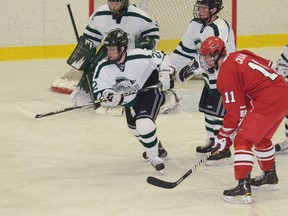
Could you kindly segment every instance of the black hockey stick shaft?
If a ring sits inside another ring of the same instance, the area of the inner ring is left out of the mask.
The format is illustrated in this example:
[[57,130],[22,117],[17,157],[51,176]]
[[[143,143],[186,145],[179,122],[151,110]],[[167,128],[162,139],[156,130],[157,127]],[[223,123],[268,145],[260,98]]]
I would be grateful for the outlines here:
[[[42,114],[37,114],[36,113],[35,118],[41,118],[57,114],[60,114],[61,113],[70,111],[83,108],[88,107],[94,106],[93,105],[93,103],[89,103],[84,105],[78,106],[69,107],[54,111]],[[100,105],[100,102],[99,103]]]
[[172,189],[179,185],[179,184],[191,174],[201,165],[206,162],[211,155],[218,150],[219,146],[218,146],[215,148],[210,152],[206,153],[206,155],[201,159],[190,169],[176,181],[174,182],[170,182],[166,181],[150,176],[147,178],[147,182],[152,185],[163,188],[168,189]]
[[79,36],[75,22],[74,18],[70,4],[67,4],[68,11],[69,13],[73,28],[77,41],[78,43],[79,41]]
[[[100,104],[101,102],[105,102],[105,100],[101,100],[102,99],[89,103],[79,106],[77,106],[69,107],[54,111],[42,114],[37,114],[36,113],[35,118],[41,118],[53,115],[59,114],[61,113],[70,111],[87,107],[94,106],[94,108],[96,104],[97,108],[101,106]],[[157,85],[154,85],[137,90],[122,94],[124,97],[127,96],[139,93],[148,91],[152,89],[159,88],[162,86],[159,84],[155,84]]]

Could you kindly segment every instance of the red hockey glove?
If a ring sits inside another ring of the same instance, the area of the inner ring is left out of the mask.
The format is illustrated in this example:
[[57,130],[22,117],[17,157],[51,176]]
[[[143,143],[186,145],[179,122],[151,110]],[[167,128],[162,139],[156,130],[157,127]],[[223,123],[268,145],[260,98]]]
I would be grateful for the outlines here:
[[217,147],[220,152],[227,150],[233,143],[236,132],[237,131],[233,128],[225,128],[221,127],[219,131],[217,136],[215,140],[214,148]]

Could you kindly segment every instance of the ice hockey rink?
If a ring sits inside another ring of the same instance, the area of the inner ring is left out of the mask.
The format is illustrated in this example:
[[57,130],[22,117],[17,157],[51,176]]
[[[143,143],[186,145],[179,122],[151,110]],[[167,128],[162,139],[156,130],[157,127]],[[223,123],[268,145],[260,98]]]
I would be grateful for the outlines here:
[[[167,190],[150,185],[145,181],[148,176],[154,176],[169,181],[175,181],[190,169],[200,159],[195,156],[195,146],[204,144],[206,137],[203,114],[197,112],[197,106],[203,84],[203,80],[193,80],[182,86],[177,85],[177,92],[182,100],[177,112],[165,115],[159,115],[157,122],[159,137],[171,157],[166,163],[165,175],[161,176],[148,164],[142,158],[143,148],[128,131],[124,116],[107,116],[95,114],[94,109],[84,109],[67,112],[39,119],[32,119],[33,115],[57,110],[71,106],[67,96],[50,91],[49,86],[54,79],[69,69],[65,59],[51,59],[47,60],[12,61],[0,62],[1,83],[0,102],[1,121],[0,140],[0,216],[144,216],[174,216],[223,215],[268,216],[287,215],[288,191],[288,174],[287,169],[288,153],[278,154],[276,159],[280,190],[271,192],[265,192],[257,190],[252,191],[252,204],[232,204],[224,202],[222,196],[223,190],[236,186],[233,173],[233,165],[218,167],[201,166],[174,189]],[[253,49],[256,53],[275,61],[282,52],[282,47],[277,48]],[[284,122],[273,138],[274,142],[284,141]],[[255,160],[252,177],[261,173]]]

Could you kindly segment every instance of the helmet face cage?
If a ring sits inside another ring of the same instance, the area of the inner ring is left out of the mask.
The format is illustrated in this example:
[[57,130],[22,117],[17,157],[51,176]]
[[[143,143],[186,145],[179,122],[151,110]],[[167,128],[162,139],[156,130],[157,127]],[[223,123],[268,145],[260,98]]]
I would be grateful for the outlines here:
[[[215,36],[210,36],[212,37],[208,37],[202,44],[200,48],[200,57],[199,59],[201,67],[207,72],[209,73],[213,73],[215,68],[217,70],[219,69],[218,62],[220,58],[226,55],[226,51],[225,44],[222,39],[219,38]],[[210,66],[206,63],[205,58],[207,58],[207,56],[210,56],[212,61],[214,61],[214,66]],[[217,55],[217,59],[216,57]]]
[[[129,5],[129,0],[107,0],[107,3],[111,12],[112,12],[112,18],[114,19],[118,19],[122,17],[125,13],[126,12]],[[109,3],[121,3],[121,5],[119,9],[117,10],[112,10]]]
[[[125,53],[127,49],[128,43],[128,34],[121,29],[114,29],[110,31],[104,41],[104,43],[106,47],[111,46],[116,46],[119,53],[120,53],[118,58],[115,60],[109,60],[108,55],[107,57],[109,62],[112,63],[117,63]],[[124,49],[122,52],[121,47],[124,47]]]
[[[200,22],[205,24],[210,22],[211,19],[213,15],[219,13],[222,8],[223,10],[222,4],[222,0],[197,0],[194,6],[193,13],[194,18],[198,19]],[[209,9],[209,17],[205,18],[200,18],[199,15],[199,7],[202,5],[207,5]],[[216,10],[217,11],[213,13],[212,10],[214,8],[218,9]]]

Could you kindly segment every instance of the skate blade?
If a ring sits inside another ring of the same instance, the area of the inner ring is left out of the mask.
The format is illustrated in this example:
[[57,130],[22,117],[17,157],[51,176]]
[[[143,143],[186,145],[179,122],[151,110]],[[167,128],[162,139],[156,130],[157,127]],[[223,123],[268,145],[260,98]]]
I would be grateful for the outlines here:
[[[165,161],[171,160],[171,157],[167,156],[165,157],[160,157],[160,160],[161,158],[164,162]],[[145,159],[143,158],[145,162],[150,162],[150,158]]]
[[233,164],[233,160],[232,162],[231,158],[224,158],[226,159],[214,160],[207,160],[206,162],[206,166],[222,166],[229,165]]
[[226,202],[238,204],[250,204],[252,202],[251,197],[252,196],[224,196],[223,198]]
[[276,184],[264,184],[266,185],[256,186],[251,185],[251,188],[256,190],[263,191],[276,191],[280,189],[279,185],[278,184],[274,185]]

